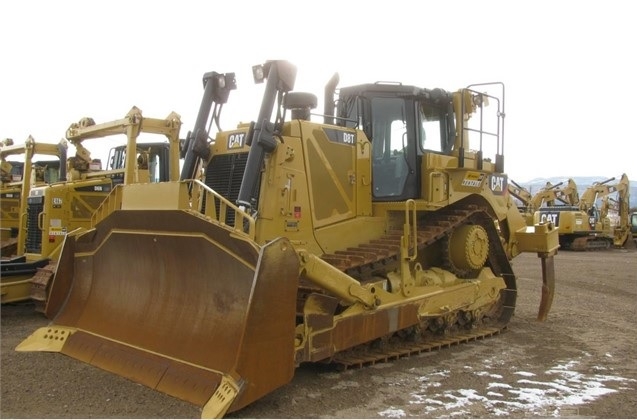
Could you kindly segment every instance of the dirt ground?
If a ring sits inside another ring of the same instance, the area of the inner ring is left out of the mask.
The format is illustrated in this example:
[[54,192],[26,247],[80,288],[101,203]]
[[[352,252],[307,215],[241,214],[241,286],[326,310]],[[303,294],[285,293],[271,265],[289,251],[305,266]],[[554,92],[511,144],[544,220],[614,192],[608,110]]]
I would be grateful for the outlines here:
[[[292,382],[242,410],[228,415],[235,418],[636,418],[637,411],[637,250],[611,250],[585,253],[561,251],[555,258],[557,289],[552,311],[547,322],[540,323],[535,320],[540,294],[540,260],[534,255],[522,255],[513,260],[513,266],[518,278],[519,296],[515,315],[505,332],[496,336],[413,357],[342,372],[314,366],[299,368]],[[1,318],[1,418],[199,418],[201,413],[199,408],[59,354],[49,353],[17,353],[14,348],[35,329],[49,322],[28,304],[2,306]]]

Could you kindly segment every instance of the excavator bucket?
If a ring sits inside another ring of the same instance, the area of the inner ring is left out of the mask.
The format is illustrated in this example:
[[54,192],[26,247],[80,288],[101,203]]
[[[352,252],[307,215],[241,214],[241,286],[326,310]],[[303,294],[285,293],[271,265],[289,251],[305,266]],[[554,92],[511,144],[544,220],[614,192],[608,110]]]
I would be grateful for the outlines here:
[[67,236],[50,292],[46,313],[53,323],[39,330],[17,347],[18,351],[57,351],[202,407],[204,417],[218,417],[241,408],[291,380],[295,367],[294,359],[295,315],[299,266],[298,258],[288,239],[275,239],[263,247],[224,225],[211,223],[186,211],[166,210],[162,211],[115,211],[91,230]]

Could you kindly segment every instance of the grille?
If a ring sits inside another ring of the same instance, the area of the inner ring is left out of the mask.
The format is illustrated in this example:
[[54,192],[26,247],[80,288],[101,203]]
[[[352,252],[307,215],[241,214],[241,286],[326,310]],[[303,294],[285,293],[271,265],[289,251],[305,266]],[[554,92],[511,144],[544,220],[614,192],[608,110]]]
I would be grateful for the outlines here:
[[[235,204],[239,194],[240,188],[248,157],[248,153],[240,153],[238,154],[214,155],[206,169],[205,184],[231,202]],[[234,225],[234,212],[228,210],[226,216],[226,223],[230,225]],[[260,181],[257,185],[254,197],[258,197],[260,185]],[[219,211],[219,204],[216,204],[217,215]],[[205,211],[205,207],[206,203],[204,201],[204,207],[201,211]],[[254,206],[256,209],[256,202]]]
[[44,202],[43,197],[29,197],[27,203],[27,224],[26,247],[26,253],[41,253],[42,247],[41,248],[42,240],[42,231],[38,226],[38,216],[44,209]]

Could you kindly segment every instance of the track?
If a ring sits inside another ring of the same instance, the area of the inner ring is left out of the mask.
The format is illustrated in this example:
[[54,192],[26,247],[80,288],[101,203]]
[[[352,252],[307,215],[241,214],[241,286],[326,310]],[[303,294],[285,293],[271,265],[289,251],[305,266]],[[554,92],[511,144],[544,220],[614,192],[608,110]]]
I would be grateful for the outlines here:
[[[427,252],[426,248],[433,245],[437,248],[445,249],[446,240],[453,231],[464,224],[480,224],[487,232],[490,246],[487,264],[496,275],[504,278],[506,286],[496,307],[485,308],[483,319],[468,319],[459,311],[440,320],[440,324],[426,322],[422,325],[416,325],[387,337],[365,344],[335,355],[330,361],[341,369],[369,365],[425,352],[433,351],[470,341],[479,340],[496,335],[504,330],[514,311],[517,292],[515,278],[499,234],[491,217],[484,208],[473,206],[460,209],[450,206],[448,209],[427,213],[418,219],[417,242],[419,254]],[[399,264],[401,231],[392,231],[377,240],[330,254],[325,254],[321,258],[360,281],[364,282],[374,276],[381,276],[385,273],[396,268]],[[441,257],[441,265],[461,278],[469,273],[456,270],[445,251]],[[302,295],[317,290],[303,290]]]
[[482,328],[441,337],[418,343],[410,343],[406,342],[393,344],[381,349],[355,349],[337,354],[332,360],[330,364],[334,365],[340,370],[345,370],[349,368],[359,368],[372,365],[378,363],[384,363],[405,357],[409,357],[423,353],[436,351],[456,345],[484,339],[499,334],[504,331],[506,327],[500,328]]
[[35,311],[44,313],[46,305],[47,293],[48,287],[55,273],[57,266],[57,262],[52,262],[42,268],[38,268],[38,270],[31,280],[31,298],[35,304]]
[[[447,237],[456,229],[465,224],[479,224],[486,230],[489,236],[490,247],[489,264],[496,275],[513,275],[508,259],[501,244],[501,240],[493,224],[493,219],[482,209],[476,206],[471,206],[467,209],[447,209],[431,212],[419,219],[419,225],[417,231],[417,244],[419,252],[424,252],[425,248]],[[400,245],[402,231],[392,231],[380,238],[358,246],[339,251],[321,256],[323,260],[362,282],[366,281],[373,275],[383,274],[396,267],[399,261]],[[450,263],[447,255],[443,255],[444,267],[461,277],[465,274],[455,270]]]
[[589,251],[606,250],[611,248],[612,244],[612,239],[606,237],[600,236],[583,236],[575,238],[568,246],[564,248],[573,251]]

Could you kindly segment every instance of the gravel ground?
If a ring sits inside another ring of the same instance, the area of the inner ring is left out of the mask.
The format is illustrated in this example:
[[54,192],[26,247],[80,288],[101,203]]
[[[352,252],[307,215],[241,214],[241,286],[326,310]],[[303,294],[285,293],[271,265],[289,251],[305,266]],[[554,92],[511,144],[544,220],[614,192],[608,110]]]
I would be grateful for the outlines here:
[[[232,418],[582,418],[635,418],[637,412],[637,250],[611,250],[583,253],[562,251],[556,257],[557,292],[548,322],[538,323],[535,319],[539,303],[541,279],[539,259],[534,255],[521,255],[512,262],[518,278],[519,297],[515,315],[504,333],[490,338],[391,362],[342,372],[317,366],[299,367],[292,382],[240,411],[227,415]],[[198,418],[202,414],[199,408],[59,354],[14,352],[14,347],[36,329],[49,321],[34,311],[31,304],[2,305],[1,317],[0,414],[2,418]]]

